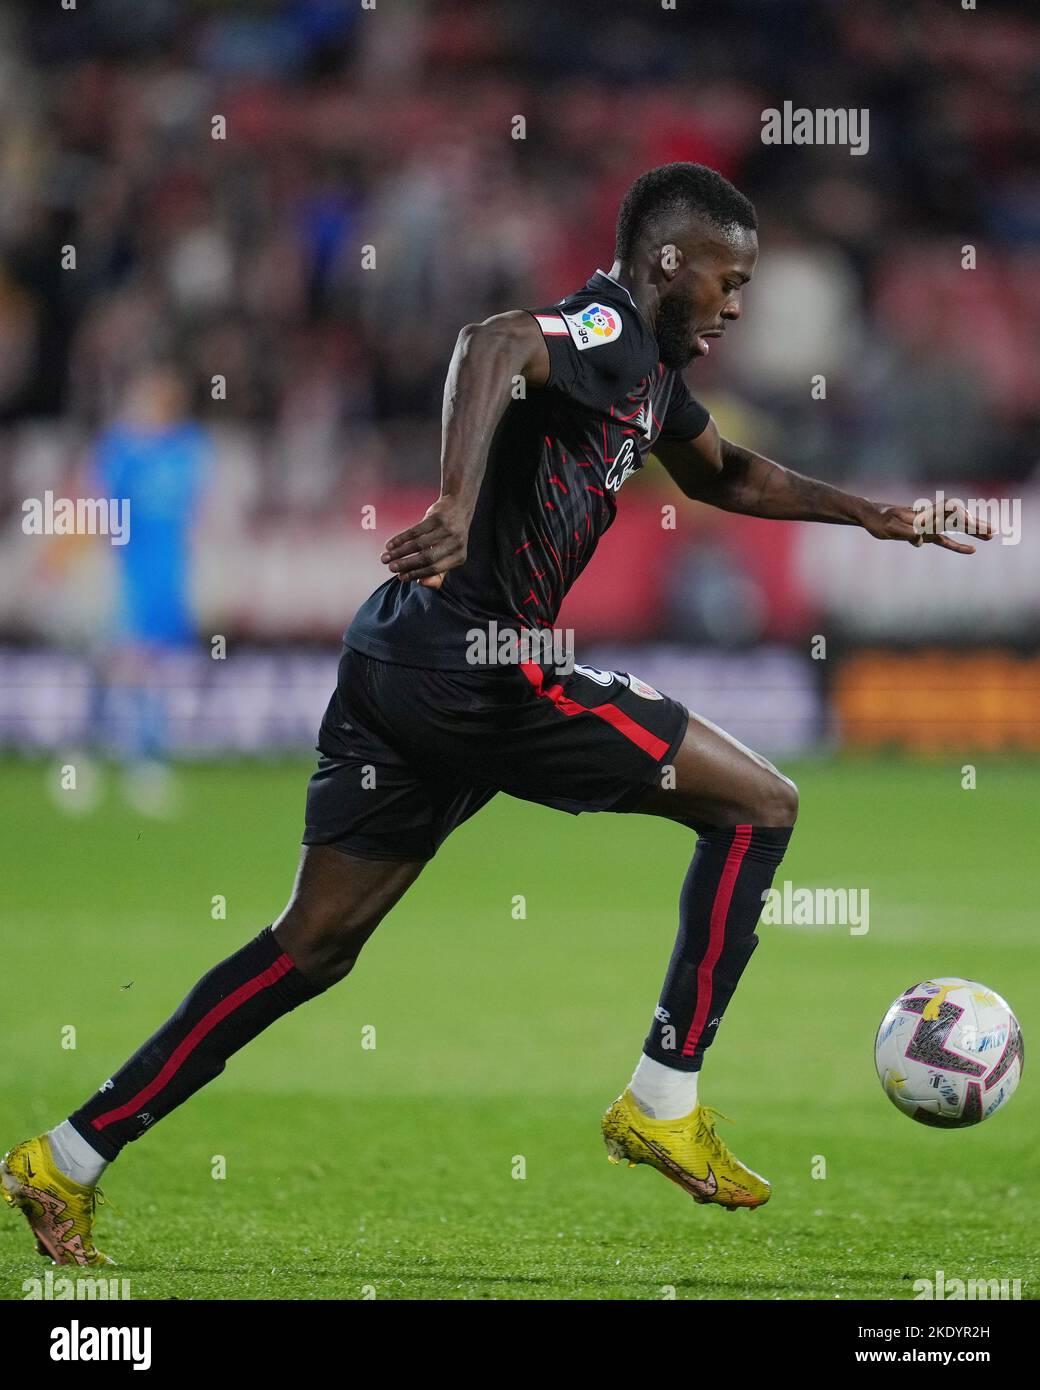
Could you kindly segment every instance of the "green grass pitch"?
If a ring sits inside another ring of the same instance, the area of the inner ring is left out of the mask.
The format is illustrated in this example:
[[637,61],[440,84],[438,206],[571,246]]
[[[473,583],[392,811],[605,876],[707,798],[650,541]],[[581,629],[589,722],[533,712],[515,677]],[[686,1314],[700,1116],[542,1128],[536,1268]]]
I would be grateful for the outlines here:
[[[883,760],[827,760],[788,767],[802,790],[802,818],[777,882],[870,888],[870,932],[856,937],[841,927],[759,927],[761,941],[702,1072],[701,1099],[734,1118],[720,1130],[738,1155],[774,1182],[772,1202],[754,1214],[698,1206],[651,1170],[608,1165],[597,1122],[634,1067],[673,942],[679,888],[693,835],[648,817],[567,816],[500,798],[456,834],[369,944],[353,977],[276,1025],[230,1062],[225,1075],[128,1150],[108,1174],[98,1243],[116,1258],[134,1298],[623,1299],[912,1299],[914,1278],[1020,1278],[1023,1299],[1037,1296],[1040,1120],[1031,1071],[1006,1109],[973,1131],[935,1131],[902,1118],[884,1097],[873,1070],[873,1035],[886,1006],[907,984],[936,973],[978,978],[1009,997],[1030,1045],[1040,999],[1035,881],[1037,765],[981,760],[976,791],[962,790],[960,758],[925,764]],[[183,770],[184,811],[169,823],[140,820],[111,790],[92,814],[63,815],[45,789],[45,765],[7,762],[0,769],[5,802],[1,988],[0,1149],[58,1121],[109,1074],[177,1004],[194,980],[280,912],[295,872],[307,764],[202,766]],[[22,1299],[24,1280],[46,1271],[19,1216],[0,1210],[0,1298]],[[226,898],[227,920],[212,919],[214,896]],[[514,918],[514,897],[526,898],[526,919]]]

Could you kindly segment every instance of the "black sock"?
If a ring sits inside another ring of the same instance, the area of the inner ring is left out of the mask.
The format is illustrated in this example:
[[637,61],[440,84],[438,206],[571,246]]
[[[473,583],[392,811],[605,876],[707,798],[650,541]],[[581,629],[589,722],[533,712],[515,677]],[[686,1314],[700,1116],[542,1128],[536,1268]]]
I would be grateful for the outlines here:
[[763,909],[763,894],[768,890],[792,833],[792,828],[766,828],[741,825],[724,829],[705,829],[701,834],[680,896],[680,927],[660,1000],[642,1050],[648,1057],[679,1070],[698,1071],[740,977],[759,941],[754,929]]
[[170,1018],[87,1103],[68,1117],[75,1130],[106,1159],[115,1159],[125,1144],[134,1140],[223,1071],[227,1059],[285,1013],[323,992],[302,975],[277,941],[270,926],[202,977]]

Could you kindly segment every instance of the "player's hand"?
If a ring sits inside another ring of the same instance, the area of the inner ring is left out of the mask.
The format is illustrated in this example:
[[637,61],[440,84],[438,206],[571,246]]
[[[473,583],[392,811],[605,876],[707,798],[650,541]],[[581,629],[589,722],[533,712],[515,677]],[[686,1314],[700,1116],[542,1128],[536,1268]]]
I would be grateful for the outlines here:
[[454,498],[438,498],[428,510],[420,523],[396,535],[386,542],[380,558],[401,581],[418,581],[424,587],[439,588],[446,572],[463,564],[466,558],[470,515]]
[[937,515],[937,509],[934,503],[922,508],[899,506],[880,506],[867,525],[868,532],[879,539],[904,540],[916,547],[932,543],[943,549],[962,554],[975,554],[975,546],[953,539],[942,530],[943,526],[957,533],[975,536],[982,541],[989,541],[994,533],[989,524],[977,515],[970,514],[962,504],[947,501],[941,516]]

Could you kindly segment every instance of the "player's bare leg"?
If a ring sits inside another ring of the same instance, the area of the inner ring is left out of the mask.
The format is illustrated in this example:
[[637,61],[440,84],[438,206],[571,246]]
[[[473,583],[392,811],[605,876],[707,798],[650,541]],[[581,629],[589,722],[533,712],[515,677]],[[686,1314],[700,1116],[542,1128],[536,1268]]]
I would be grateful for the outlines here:
[[675,777],[669,776],[669,769],[662,769],[661,783],[650,790],[637,807],[638,812],[666,817],[692,826],[723,827],[744,824],[790,828],[795,824],[799,798],[795,784],[767,760],[704,718],[691,713],[683,741],[670,767]]
[[298,968],[313,983],[327,989],[351,971],[364,944],[381,921],[420,874],[425,861],[393,861],[365,859],[325,846],[304,846],[291,900],[274,924],[273,934]]
[[797,813],[797,789],[770,763],[704,719],[691,715],[682,744],[660,781],[636,806],[637,811],[676,820],[697,830],[699,839],[680,897],[680,928],[662,992],[632,1083],[604,1115],[603,1131],[612,1160],[649,1163],[700,1201],[753,1209],[769,1199],[769,1183],[734,1157],[715,1133],[714,1112],[697,1103],[697,1080],[706,1048],[713,1041],[726,1006],[758,942],[755,932],[764,894],[785,851]]
[[228,1059],[281,1016],[324,991],[351,971],[369,935],[421,872],[423,861],[380,861],[349,855],[325,845],[304,848],[291,900],[273,928],[269,927],[199,980],[177,1010],[89,1100],[54,1130],[18,1144],[0,1162],[0,1189],[8,1204],[22,1209],[36,1238],[38,1251],[60,1264],[96,1265],[109,1262],[94,1245],[93,1231],[98,1179],[125,1144],[136,1139],[222,1071]]

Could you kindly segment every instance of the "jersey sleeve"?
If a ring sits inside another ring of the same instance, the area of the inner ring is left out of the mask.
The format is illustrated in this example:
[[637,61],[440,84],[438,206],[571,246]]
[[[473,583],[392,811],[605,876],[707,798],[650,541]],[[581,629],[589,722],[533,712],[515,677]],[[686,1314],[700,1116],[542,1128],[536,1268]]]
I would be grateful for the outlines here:
[[709,411],[691,395],[681,375],[676,374],[659,438],[681,441],[697,438],[707,426],[711,417]]
[[529,310],[543,332],[550,359],[550,376],[547,384],[580,404],[603,411],[625,395],[648,369],[650,364],[641,330],[628,314],[615,305],[592,300],[574,307],[566,302],[545,309]]

